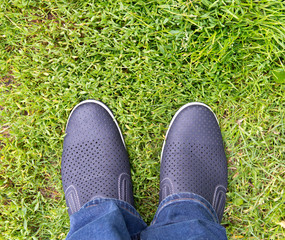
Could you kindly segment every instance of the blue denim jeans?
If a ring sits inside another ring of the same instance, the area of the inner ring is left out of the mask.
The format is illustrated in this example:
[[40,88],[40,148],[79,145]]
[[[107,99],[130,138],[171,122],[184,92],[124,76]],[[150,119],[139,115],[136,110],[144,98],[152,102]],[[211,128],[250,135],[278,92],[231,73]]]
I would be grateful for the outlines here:
[[178,240],[207,239],[211,240],[218,239],[220,240],[227,239],[225,228],[220,225],[216,214],[210,203],[202,197],[193,193],[181,193],[171,195],[164,199],[160,204],[151,225],[148,227],[134,207],[127,203],[116,199],[104,198],[97,198],[87,203],[76,213],[70,216],[70,231],[66,239],[71,240],[89,239],[112,240],[142,239],[143,240],[168,240],[173,239]]

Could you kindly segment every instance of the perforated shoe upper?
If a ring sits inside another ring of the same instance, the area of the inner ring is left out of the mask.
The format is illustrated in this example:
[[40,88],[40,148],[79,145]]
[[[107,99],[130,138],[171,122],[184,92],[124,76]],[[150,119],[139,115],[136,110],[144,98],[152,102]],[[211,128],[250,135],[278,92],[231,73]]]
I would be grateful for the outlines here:
[[215,116],[211,110],[205,105],[198,103],[192,103],[181,108],[173,119],[167,134],[162,154],[161,164],[160,189],[160,201],[170,194],[182,192],[191,192],[200,195],[210,202],[216,211],[219,218],[221,220],[224,208],[225,202],[227,183],[227,162],[224,149],[221,132]]
[[114,198],[126,201],[133,205],[133,200],[129,161],[128,156],[121,134],[120,130],[110,110],[103,103],[93,100],[88,100],[76,106],[70,115],[66,130],[66,134],[63,145],[62,164],[62,181],[69,213],[70,215],[79,210],[81,206],[96,197],[105,197]]

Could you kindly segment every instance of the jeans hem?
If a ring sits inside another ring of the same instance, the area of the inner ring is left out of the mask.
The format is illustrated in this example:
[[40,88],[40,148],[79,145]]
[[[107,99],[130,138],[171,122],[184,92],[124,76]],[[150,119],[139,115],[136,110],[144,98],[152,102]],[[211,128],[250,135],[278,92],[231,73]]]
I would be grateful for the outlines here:
[[[127,211],[135,217],[144,222],[142,218],[134,207],[129,203],[125,201],[113,198],[108,198],[96,197],[83,205],[79,211],[82,209],[84,209],[97,206],[99,204],[107,201],[111,201],[116,203],[119,207]],[[131,238],[131,240],[139,240],[141,231],[136,233],[135,233],[130,236]]]
[[125,201],[113,198],[107,198],[97,197],[84,204],[81,208],[82,209],[92,207],[104,202],[109,201],[115,202],[120,208],[122,208],[141,220],[143,220],[142,218],[137,211],[132,205]]
[[167,196],[159,205],[155,215],[151,223],[151,225],[155,224],[158,217],[161,211],[166,207],[172,204],[174,204],[180,202],[193,202],[193,201],[200,204],[203,208],[207,210],[208,213],[212,216],[213,222],[218,223],[219,223],[219,221],[216,213],[212,206],[206,199],[201,196],[194,193],[188,192],[179,192],[181,193],[177,193]]

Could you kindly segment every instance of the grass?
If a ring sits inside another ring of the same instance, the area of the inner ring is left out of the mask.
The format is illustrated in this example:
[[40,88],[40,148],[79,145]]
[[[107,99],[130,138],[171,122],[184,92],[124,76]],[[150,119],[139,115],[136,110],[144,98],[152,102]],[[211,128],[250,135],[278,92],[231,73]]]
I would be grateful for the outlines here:
[[160,152],[167,127],[176,110],[184,104],[193,101],[201,101],[212,107],[220,121],[228,158],[229,176],[228,198],[223,223],[226,228],[229,239],[284,239],[285,212],[284,119],[284,99],[285,81],[284,77],[285,35],[285,2],[278,0],[199,0],[187,1],[178,0],[128,1],[52,0],[48,1],[0,0],[0,124],[0,239],[64,239],[69,229],[69,221],[61,185],[60,164],[65,125],[70,111],[79,101],[92,98],[105,102],[115,114],[124,134],[131,161],[136,207],[149,224],[158,204]]

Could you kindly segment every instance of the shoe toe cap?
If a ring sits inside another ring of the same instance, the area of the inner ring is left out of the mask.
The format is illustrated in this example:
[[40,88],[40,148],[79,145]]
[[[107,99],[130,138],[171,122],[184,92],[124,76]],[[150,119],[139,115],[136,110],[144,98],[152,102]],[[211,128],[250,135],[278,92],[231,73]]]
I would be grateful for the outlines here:
[[93,139],[105,137],[110,138],[115,138],[115,139],[120,137],[120,133],[112,116],[104,107],[94,102],[87,102],[78,106],[73,110],[68,121],[66,129],[66,133],[65,144],[73,144],[77,142],[88,141],[89,139]]
[[199,104],[193,104],[195,105],[190,105],[183,108],[179,111],[172,124],[168,133],[167,139],[171,141],[191,141],[201,143],[205,143],[213,145],[218,145],[222,144],[222,138],[218,122],[214,114],[207,106]]

